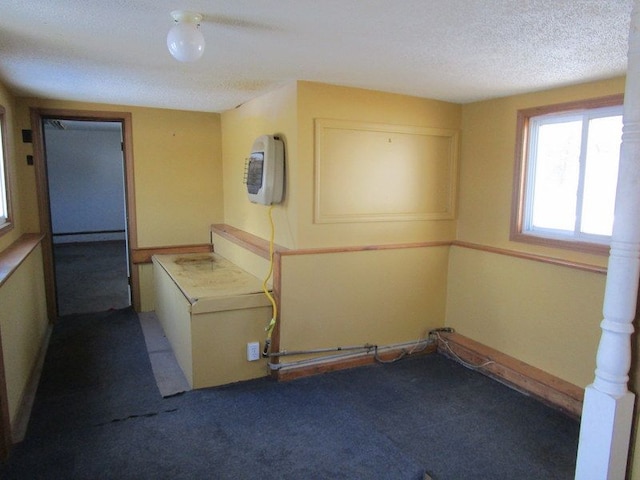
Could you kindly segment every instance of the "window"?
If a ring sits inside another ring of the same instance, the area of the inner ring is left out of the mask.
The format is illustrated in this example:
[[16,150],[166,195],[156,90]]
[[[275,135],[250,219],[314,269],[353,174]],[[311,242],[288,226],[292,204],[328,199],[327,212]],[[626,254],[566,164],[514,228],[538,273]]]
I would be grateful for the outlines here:
[[612,229],[622,128],[622,95],[587,101],[518,111],[517,141],[514,198],[511,232],[511,240],[577,249],[597,253],[607,253]]
[[3,107],[0,107],[0,187],[0,235],[7,232],[12,228],[11,217],[11,208],[9,186],[8,162],[6,152],[6,128],[5,111]]

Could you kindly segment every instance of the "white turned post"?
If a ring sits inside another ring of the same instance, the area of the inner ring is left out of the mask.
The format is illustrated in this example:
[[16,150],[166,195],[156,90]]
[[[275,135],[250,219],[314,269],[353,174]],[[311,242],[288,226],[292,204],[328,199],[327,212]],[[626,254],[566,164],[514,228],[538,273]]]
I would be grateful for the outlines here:
[[583,408],[575,478],[579,480],[620,479],[625,478],[635,395],[628,391],[627,386],[631,355],[630,337],[633,331],[640,271],[640,0],[635,0],[631,19],[624,110],[624,123],[620,159],[614,223],[605,292],[601,338],[596,359],[595,381],[586,388]]

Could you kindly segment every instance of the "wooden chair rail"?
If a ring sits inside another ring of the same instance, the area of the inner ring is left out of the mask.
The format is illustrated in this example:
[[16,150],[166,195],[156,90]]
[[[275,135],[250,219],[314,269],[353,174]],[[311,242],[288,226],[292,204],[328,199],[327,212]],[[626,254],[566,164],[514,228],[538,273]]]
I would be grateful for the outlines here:
[[2,286],[36,247],[40,244],[44,236],[38,233],[28,233],[23,235],[6,249],[0,253],[0,286]]
[[134,248],[131,252],[131,261],[134,265],[151,263],[152,256],[158,254],[174,254],[197,253],[209,253],[213,251],[213,246],[210,244],[197,244],[193,245],[164,246],[156,247]]

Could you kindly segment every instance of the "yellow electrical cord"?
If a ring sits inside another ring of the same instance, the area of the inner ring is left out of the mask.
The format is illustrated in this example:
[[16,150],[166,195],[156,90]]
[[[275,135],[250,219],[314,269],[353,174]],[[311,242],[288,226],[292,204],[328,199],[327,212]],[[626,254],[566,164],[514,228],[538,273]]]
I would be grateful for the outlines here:
[[268,291],[267,284],[273,273],[274,244],[275,228],[272,215],[273,205],[270,205],[268,212],[271,230],[269,248],[269,256],[270,264],[268,273],[263,282],[263,291],[272,304],[273,310],[273,315],[271,320],[265,329],[267,333],[267,341],[270,341],[273,330],[276,324],[277,313],[278,314],[276,301],[270,292]]

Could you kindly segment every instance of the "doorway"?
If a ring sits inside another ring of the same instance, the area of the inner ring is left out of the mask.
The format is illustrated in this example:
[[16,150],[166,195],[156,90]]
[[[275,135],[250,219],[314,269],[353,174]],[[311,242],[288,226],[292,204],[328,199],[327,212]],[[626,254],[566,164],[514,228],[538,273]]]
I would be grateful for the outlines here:
[[63,315],[94,312],[136,306],[138,287],[137,276],[131,265],[130,252],[136,245],[133,193],[133,169],[131,151],[131,118],[129,113],[105,112],[80,112],[32,109],[32,126],[41,230],[45,237],[43,251],[48,312],[52,321]]
[[124,162],[122,148],[122,122],[111,122],[44,118],[43,128],[51,220],[51,230],[58,316],[95,312],[124,308],[131,305],[127,254],[126,209],[124,190]]

